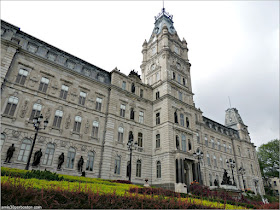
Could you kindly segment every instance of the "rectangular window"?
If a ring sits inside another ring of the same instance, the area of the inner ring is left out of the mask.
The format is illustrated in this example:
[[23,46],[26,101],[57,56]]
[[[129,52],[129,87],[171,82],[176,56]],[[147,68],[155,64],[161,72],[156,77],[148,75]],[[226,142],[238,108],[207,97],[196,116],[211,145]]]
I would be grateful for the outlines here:
[[63,112],[59,110],[56,110],[55,117],[54,118],[53,127],[60,128],[62,118],[63,114]]
[[182,134],[182,140],[181,138],[182,144],[182,151],[186,152],[186,136]]
[[140,89],[140,97],[143,98],[143,89]]
[[60,98],[65,99],[67,98],[68,91],[69,87],[65,85],[62,85],[61,91],[60,94]]
[[208,148],[208,139],[206,135],[205,138],[205,144]]
[[126,82],[124,80],[122,84],[122,89],[125,90],[126,90]]
[[159,99],[160,98],[160,94],[158,90],[156,93],[156,99]]
[[219,140],[217,144],[218,144],[218,150],[221,150],[221,145]]
[[197,143],[200,143],[200,140],[199,133],[196,133],[197,139]]
[[84,105],[85,104],[86,94],[86,93],[81,91],[80,93],[79,102],[80,105]]
[[126,106],[122,104],[121,103],[120,110],[120,115],[121,117],[125,117],[125,108]]
[[115,160],[115,168],[114,173],[116,174],[120,174],[120,157],[118,156]]
[[95,139],[96,138],[98,137],[98,133],[99,123],[96,121],[93,122],[92,135]]
[[180,101],[181,100],[182,102],[183,98],[182,92],[178,91],[178,96]]
[[180,84],[181,82],[181,77],[178,73],[177,80]]
[[23,85],[24,85],[24,84],[26,80],[27,74],[28,76],[28,71],[24,70],[25,69],[20,69],[16,79],[16,83]]
[[232,153],[232,149],[230,144],[229,146],[229,150],[230,154]]
[[156,113],[156,125],[160,124],[160,113]]
[[227,152],[226,144],[223,144],[224,148],[224,152]]
[[124,129],[121,127],[119,127],[118,130],[118,140],[119,142],[123,142],[123,135]]
[[160,80],[160,76],[159,71],[156,75],[156,81],[159,81]]
[[18,98],[13,96],[9,97],[7,105],[4,112],[5,115],[13,116],[15,112],[18,102]]
[[160,148],[160,134],[157,134],[156,137],[156,148]]
[[211,139],[212,148],[215,148],[215,143],[213,139]]
[[138,133],[138,145],[139,147],[143,147],[143,134],[142,133]]
[[180,114],[180,122],[181,126],[184,126],[184,115],[182,114]]
[[82,118],[80,116],[76,116],[75,119],[74,125],[73,132],[78,132],[79,133],[80,132],[81,122]]
[[97,111],[101,111],[102,103],[102,99],[98,97],[96,99],[96,109]]
[[46,93],[48,87],[49,81],[50,80],[44,77],[42,77],[41,80],[39,87],[39,91]]
[[142,123],[143,125],[144,119],[144,114],[141,110],[139,113],[139,123]]
[[30,118],[28,119],[31,121],[32,121],[34,117],[39,117],[41,112],[42,106],[43,105],[38,104],[34,104],[33,107]]

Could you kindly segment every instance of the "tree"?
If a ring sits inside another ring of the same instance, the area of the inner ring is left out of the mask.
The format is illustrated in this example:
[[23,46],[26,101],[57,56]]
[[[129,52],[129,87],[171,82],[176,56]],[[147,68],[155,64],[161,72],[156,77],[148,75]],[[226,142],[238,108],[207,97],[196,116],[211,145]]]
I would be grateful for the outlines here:
[[266,176],[279,177],[279,150],[280,140],[278,139],[274,139],[276,140],[272,140],[265,144],[263,144],[259,147],[257,151],[260,168],[263,176]]

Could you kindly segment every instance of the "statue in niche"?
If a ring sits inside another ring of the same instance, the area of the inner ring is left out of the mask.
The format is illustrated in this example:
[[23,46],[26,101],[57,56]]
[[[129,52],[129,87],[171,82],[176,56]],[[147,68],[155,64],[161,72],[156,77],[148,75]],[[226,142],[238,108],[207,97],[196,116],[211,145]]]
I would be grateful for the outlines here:
[[134,120],[134,111],[132,107],[130,114],[130,119]]
[[176,147],[178,151],[180,148],[179,139],[177,135],[176,138]]
[[188,129],[189,127],[189,120],[190,119],[186,118],[186,125]]
[[85,129],[84,133],[87,134],[89,130],[89,122],[88,119],[85,125]]
[[214,181],[214,186],[218,186],[218,182],[216,178]]
[[174,113],[174,122],[177,123],[178,123],[178,118],[176,110]]
[[78,172],[82,172],[83,165],[84,163],[83,157],[82,155],[78,162]]
[[64,161],[64,153],[61,153],[60,157],[59,155],[58,165],[57,169],[61,169],[61,167]]
[[28,108],[28,101],[26,100],[23,105],[20,113],[20,117],[23,118],[24,118]]
[[65,128],[68,129],[69,129],[69,128],[71,121],[71,115],[69,114],[66,120]]
[[48,107],[46,114],[45,114],[47,121],[50,117],[51,113],[51,109],[49,108]]
[[7,153],[6,160],[3,162],[7,162],[10,163],[10,161],[12,157],[15,150],[14,144],[13,144],[8,148]]
[[132,83],[131,88],[131,92],[134,93],[135,93],[135,87],[134,83]]
[[129,141],[132,140],[133,142],[133,137],[134,139],[133,134],[131,130],[129,133]]
[[223,179],[221,184],[224,185],[232,185],[232,182],[230,181],[230,177],[229,177],[227,172],[225,168],[224,170]]
[[32,164],[32,166],[38,166],[40,164],[40,160],[42,156],[42,153],[41,148],[40,150],[35,152],[34,156],[34,160]]

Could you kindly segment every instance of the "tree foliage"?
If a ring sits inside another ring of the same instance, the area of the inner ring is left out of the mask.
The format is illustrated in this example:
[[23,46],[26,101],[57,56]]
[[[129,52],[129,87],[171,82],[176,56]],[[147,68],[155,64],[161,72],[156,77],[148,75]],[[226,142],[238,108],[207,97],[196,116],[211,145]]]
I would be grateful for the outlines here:
[[268,176],[279,177],[279,150],[280,140],[278,139],[274,139],[276,140],[272,140],[265,144],[263,144],[259,147],[257,152],[258,154],[258,158],[261,171],[263,176]]

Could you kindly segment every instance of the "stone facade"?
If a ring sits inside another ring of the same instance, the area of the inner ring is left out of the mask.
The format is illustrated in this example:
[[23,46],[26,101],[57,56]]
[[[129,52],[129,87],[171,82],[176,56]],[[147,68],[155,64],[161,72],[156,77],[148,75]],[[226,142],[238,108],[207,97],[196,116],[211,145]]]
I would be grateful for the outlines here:
[[[226,110],[225,126],[203,116],[201,110],[196,108],[193,98],[187,43],[179,38],[173,24],[172,16],[164,11],[156,18],[155,27],[149,40],[143,43],[142,79],[134,70],[127,76],[116,69],[108,72],[39,40],[23,32],[18,28],[1,20],[1,113],[2,119],[1,134],[2,166],[21,168],[25,167],[32,142],[35,134],[32,119],[36,114],[42,114],[49,122],[47,128],[39,131],[33,154],[41,148],[43,152],[40,165],[36,169],[53,171],[64,174],[81,175],[76,168],[81,155],[85,161],[83,169],[88,177],[98,177],[108,179],[128,179],[127,168],[129,161],[129,152],[127,148],[129,133],[132,132],[134,139],[138,144],[138,148],[133,151],[132,164],[132,182],[143,184],[146,177],[150,184],[178,191],[185,192],[192,181],[198,180],[209,186],[214,185],[214,178],[221,182],[224,168],[231,174],[231,170],[227,167],[226,160],[231,158],[237,163],[233,171],[238,188],[244,188],[243,180],[237,169],[243,166],[246,170],[244,177],[246,188],[251,188],[262,194],[264,193],[262,181],[254,144],[252,143],[247,129],[236,109],[232,108]],[[6,152],[13,143],[16,148],[10,163],[4,163]],[[198,161],[193,154],[199,148],[204,153],[199,172]],[[58,159],[62,152],[66,157],[61,169],[57,169]]]

